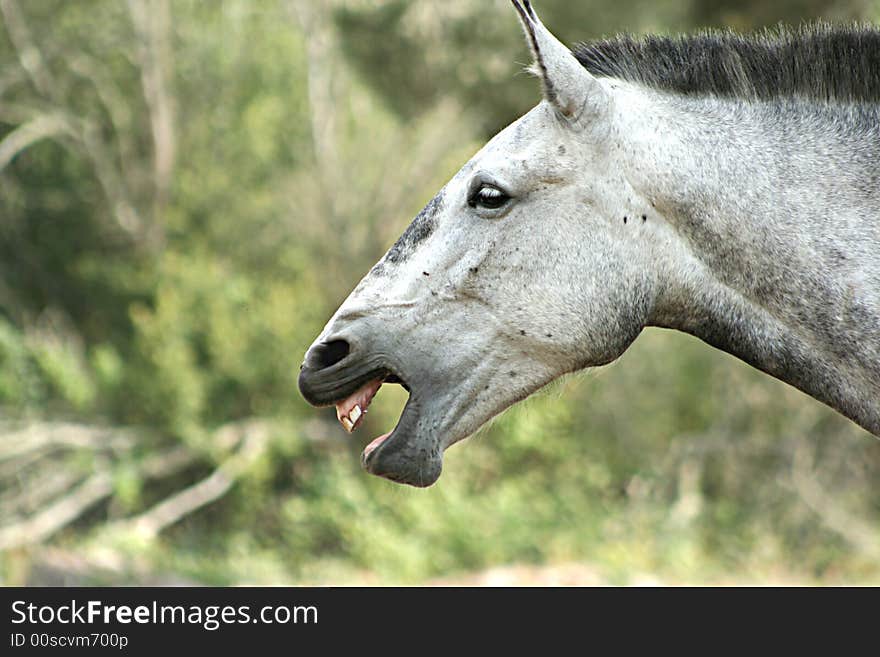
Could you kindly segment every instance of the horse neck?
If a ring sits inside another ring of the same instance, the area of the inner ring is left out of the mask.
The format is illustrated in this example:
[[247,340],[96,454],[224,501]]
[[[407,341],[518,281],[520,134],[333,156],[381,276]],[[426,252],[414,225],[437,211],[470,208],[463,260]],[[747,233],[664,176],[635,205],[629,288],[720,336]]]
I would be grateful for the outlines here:
[[658,254],[660,287],[652,324],[688,332],[821,400],[880,436],[880,256],[880,181],[876,162],[880,160],[880,110],[812,107],[792,101],[758,104],[719,100],[678,98],[637,91],[643,110],[622,119],[618,134],[625,135],[624,160],[621,164],[631,184],[658,211],[658,233],[668,236]]

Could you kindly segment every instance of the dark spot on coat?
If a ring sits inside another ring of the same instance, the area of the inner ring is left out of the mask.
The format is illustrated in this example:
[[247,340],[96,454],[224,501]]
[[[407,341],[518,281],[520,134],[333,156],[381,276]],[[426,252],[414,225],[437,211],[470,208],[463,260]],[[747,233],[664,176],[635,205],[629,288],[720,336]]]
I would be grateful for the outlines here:
[[405,260],[413,251],[418,244],[428,238],[433,232],[436,226],[436,216],[443,206],[443,191],[441,190],[425,207],[415,218],[406,230],[388,252],[385,257],[388,262],[395,263]]
[[559,145],[557,151],[559,155],[565,155],[566,151],[565,146],[563,145]]
[[623,223],[626,224],[627,224],[628,218],[629,217],[625,216],[623,218]]
[[526,331],[524,330],[520,330],[520,335],[524,336],[526,335]]
[[645,223],[647,220],[647,216],[643,214],[641,217],[643,223]]
[[430,274],[428,272],[424,271],[421,273],[425,276],[430,276]]
[[510,377],[515,377],[517,374],[517,372],[515,371],[510,371],[509,374]]

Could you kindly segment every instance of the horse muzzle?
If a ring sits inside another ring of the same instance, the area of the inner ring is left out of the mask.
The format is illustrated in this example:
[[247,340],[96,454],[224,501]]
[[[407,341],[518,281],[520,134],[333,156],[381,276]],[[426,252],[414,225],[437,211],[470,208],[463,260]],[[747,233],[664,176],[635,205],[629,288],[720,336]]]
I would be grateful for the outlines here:
[[429,486],[436,481],[442,469],[442,450],[433,414],[421,402],[432,397],[426,393],[427,384],[412,387],[399,366],[380,351],[364,349],[363,343],[352,339],[337,336],[314,343],[307,352],[299,373],[298,386],[304,400],[315,406],[336,406],[338,419],[349,433],[357,429],[372,398],[383,383],[399,383],[411,393],[395,430],[374,439],[361,454],[362,466],[370,473],[400,483],[421,487]]

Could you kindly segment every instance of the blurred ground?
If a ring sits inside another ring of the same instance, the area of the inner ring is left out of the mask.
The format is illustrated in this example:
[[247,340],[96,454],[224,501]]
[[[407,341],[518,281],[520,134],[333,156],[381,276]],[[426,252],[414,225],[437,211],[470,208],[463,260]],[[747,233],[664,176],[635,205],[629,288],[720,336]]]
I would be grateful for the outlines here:
[[[719,573],[710,576],[662,575],[650,573],[609,574],[608,568],[597,564],[577,563],[561,563],[543,566],[520,564],[497,566],[480,571],[430,579],[414,584],[420,586],[554,587],[559,586],[587,587],[606,586],[813,586],[880,586],[880,578],[874,577],[864,579],[829,576],[819,579],[810,575],[782,571],[775,567],[749,574]],[[48,548],[43,553],[39,562],[32,565],[27,581],[28,586],[66,586],[89,585],[95,582],[135,583],[145,586],[193,586],[201,583],[172,574],[152,573],[146,564],[123,563],[106,555],[88,559],[74,552]],[[367,573],[359,573],[335,580],[318,582],[273,582],[277,584],[320,586],[358,586],[415,585],[411,582],[398,582]],[[264,585],[268,582],[241,582],[247,584]]]

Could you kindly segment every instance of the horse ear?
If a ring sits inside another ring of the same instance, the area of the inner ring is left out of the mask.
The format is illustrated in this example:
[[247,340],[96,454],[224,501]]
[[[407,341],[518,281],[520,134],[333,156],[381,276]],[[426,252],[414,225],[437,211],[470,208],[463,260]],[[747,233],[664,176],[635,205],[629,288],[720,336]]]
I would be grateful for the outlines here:
[[575,121],[597,114],[602,108],[607,106],[610,100],[608,93],[577,59],[568,47],[559,41],[541,22],[528,0],[511,0],[518,13],[535,60],[531,70],[542,80],[544,97],[568,120]]

